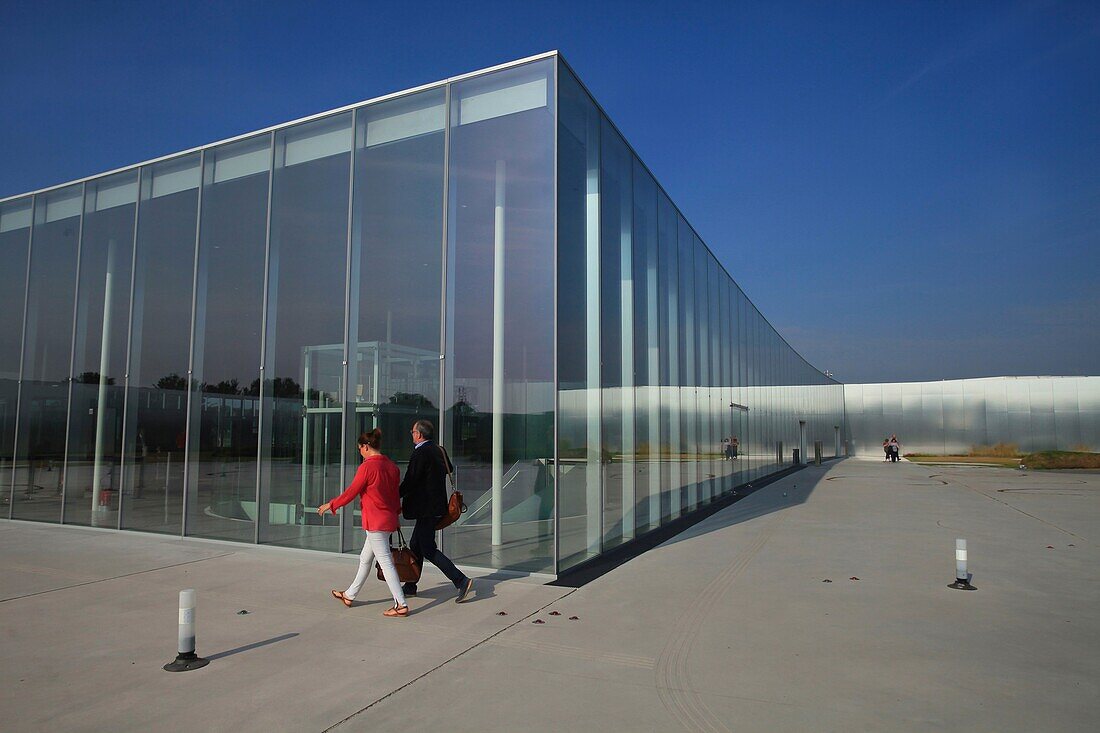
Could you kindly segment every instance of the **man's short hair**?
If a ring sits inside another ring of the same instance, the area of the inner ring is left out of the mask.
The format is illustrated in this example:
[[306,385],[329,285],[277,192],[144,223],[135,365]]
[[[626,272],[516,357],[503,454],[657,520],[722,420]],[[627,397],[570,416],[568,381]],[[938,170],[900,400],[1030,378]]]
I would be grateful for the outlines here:
[[432,423],[425,419],[421,419],[414,422],[413,429],[420,433],[423,439],[430,440],[434,438],[434,427]]

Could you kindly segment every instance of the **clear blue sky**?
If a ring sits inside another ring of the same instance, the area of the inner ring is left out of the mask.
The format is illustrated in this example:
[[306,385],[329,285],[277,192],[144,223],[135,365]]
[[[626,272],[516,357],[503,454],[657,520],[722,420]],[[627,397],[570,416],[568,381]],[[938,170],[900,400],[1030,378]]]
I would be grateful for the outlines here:
[[915,380],[1010,374],[1100,374],[1100,2],[1081,2],[574,2],[235,2],[205,3],[3,2],[0,9],[0,197],[32,190],[552,48],[563,53],[732,275],[789,342],[814,364],[845,381]]

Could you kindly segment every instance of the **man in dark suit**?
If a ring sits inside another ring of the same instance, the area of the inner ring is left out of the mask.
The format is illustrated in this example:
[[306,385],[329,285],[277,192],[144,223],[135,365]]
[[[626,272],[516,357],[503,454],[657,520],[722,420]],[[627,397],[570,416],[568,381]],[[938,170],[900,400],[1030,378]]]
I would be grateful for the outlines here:
[[[458,591],[455,603],[460,603],[467,598],[473,588],[473,581],[462,573],[447,556],[438,549],[435,538],[436,526],[447,510],[446,477],[453,467],[441,447],[434,442],[434,427],[430,421],[418,420],[413,425],[411,432],[414,447],[400,490],[404,518],[416,521],[408,547],[422,560],[428,560],[441,570],[455,586]],[[416,596],[416,584],[407,582],[402,588],[406,596]]]

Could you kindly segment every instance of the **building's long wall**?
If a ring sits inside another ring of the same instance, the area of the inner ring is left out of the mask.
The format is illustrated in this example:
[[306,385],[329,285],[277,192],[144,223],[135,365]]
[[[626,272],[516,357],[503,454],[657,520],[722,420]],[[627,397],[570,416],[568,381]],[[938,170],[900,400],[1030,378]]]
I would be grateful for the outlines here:
[[[448,554],[469,565],[551,573],[583,561],[789,463],[794,447],[811,454],[815,439],[832,455],[843,416],[841,387],[802,360],[750,303],[555,53],[548,54],[0,202],[0,497],[6,517],[348,552],[362,546],[357,516],[317,517],[315,509],[348,482],[358,460],[354,436],[374,425],[384,429],[387,453],[405,459],[410,421],[424,417],[437,421],[472,510],[444,534]],[[723,460],[728,439],[737,439],[737,459]]]
[[[559,504],[559,568],[564,569],[587,560],[731,492],[740,485],[790,466],[794,450],[812,455],[815,440],[821,442],[826,458],[838,454],[843,424],[842,387],[803,360],[773,328],[736,284],[564,63],[559,66],[558,161],[557,303]],[[738,457],[726,460],[726,441],[736,441]]]
[[882,440],[895,433],[904,452],[940,454],[965,454],[976,446],[1015,444],[1021,451],[1060,450],[1100,451],[1100,377],[998,377],[927,382],[868,384],[844,384],[844,397],[851,453],[865,455],[882,455]]

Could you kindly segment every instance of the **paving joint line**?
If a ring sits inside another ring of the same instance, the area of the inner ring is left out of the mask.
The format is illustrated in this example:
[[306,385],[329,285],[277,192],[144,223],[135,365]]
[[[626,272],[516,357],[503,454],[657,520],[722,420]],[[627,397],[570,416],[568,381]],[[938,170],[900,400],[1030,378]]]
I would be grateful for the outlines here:
[[98,579],[75,584],[2,599],[0,599],[0,603],[8,602],[85,586],[130,577],[161,570],[174,568],[229,556],[236,554],[234,551],[205,558],[200,558],[193,560],[142,570],[111,577]]
[[343,719],[322,730],[321,733],[328,733],[394,695],[407,688],[465,654],[485,644],[501,634],[562,600],[580,589],[574,588],[567,593],[555,599],[478,642],[447,659],[439,664],[387,693],[363,708],[354,712]]
[[1029,513],[981,490],[956,479],[956,483],[991,500],[1001,504],[1013,510],[1038,521],[1079,540],[1086,542],[1090,542],[1090,540],[1058,526],[1054,523]]

